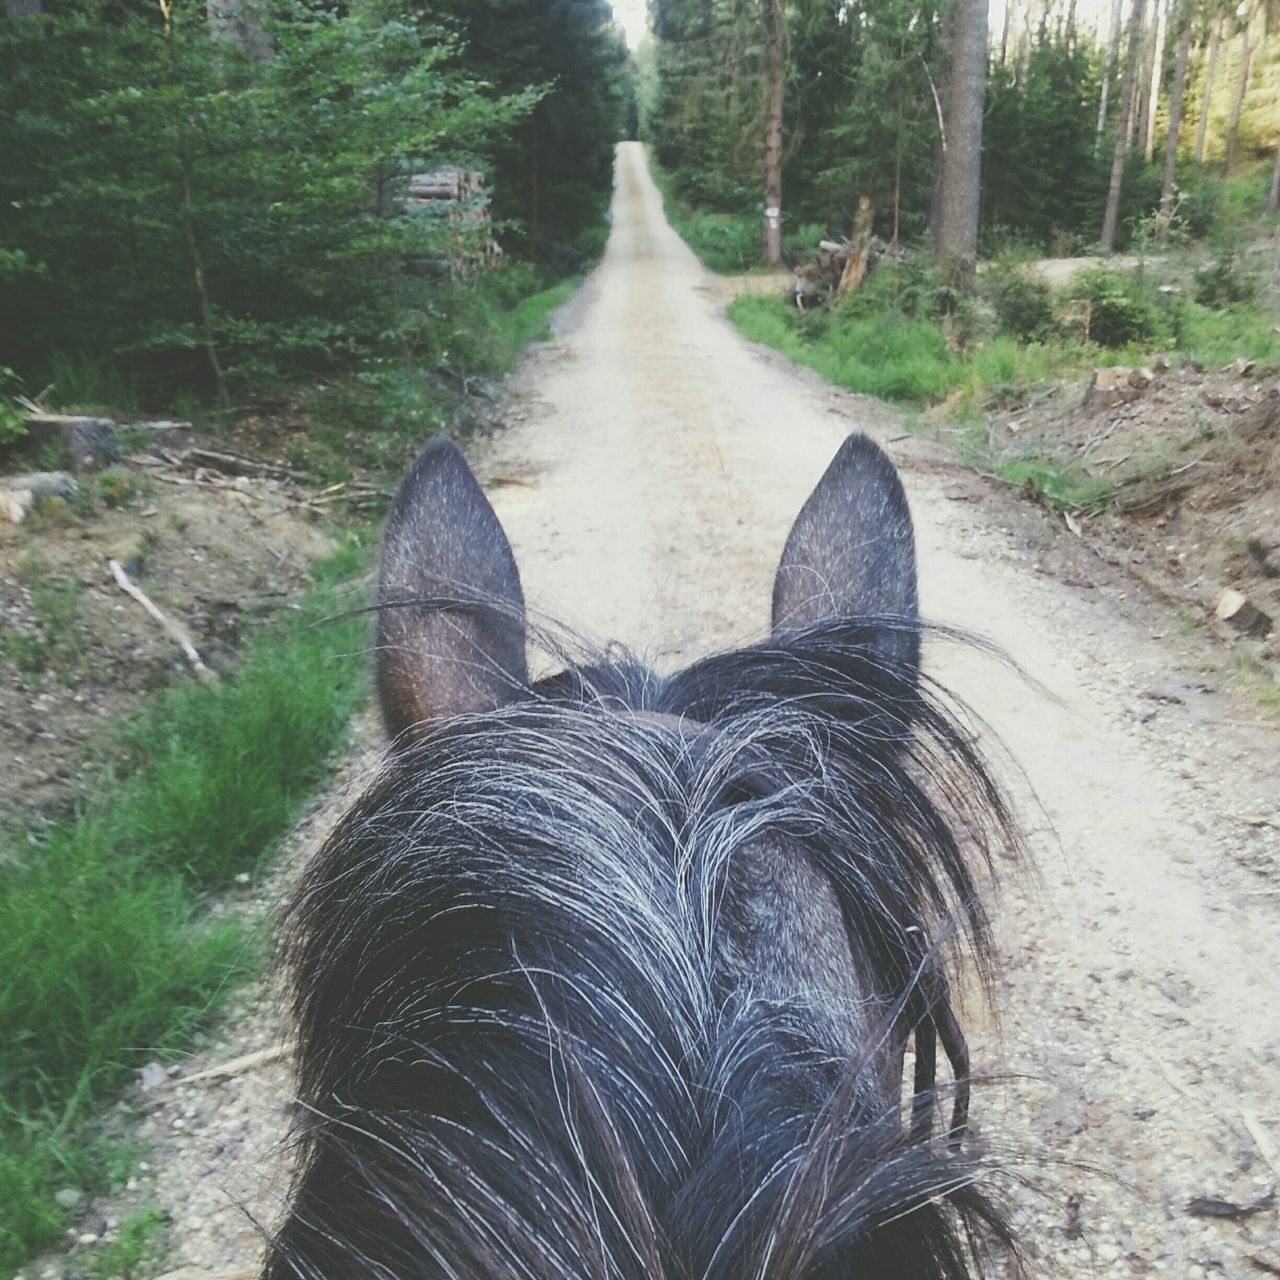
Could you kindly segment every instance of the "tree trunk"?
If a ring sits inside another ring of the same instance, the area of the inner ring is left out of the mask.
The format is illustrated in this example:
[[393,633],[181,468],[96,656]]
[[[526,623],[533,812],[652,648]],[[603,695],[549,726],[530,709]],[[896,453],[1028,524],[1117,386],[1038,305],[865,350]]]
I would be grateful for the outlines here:
[[1001,67],[1007,66],[1009,40],[1012,16],[1014,5],[1013,0],[1006,0],[1003,18],[999,60]]
[[785,84],[785,23],[784,0],[761,0],[765,58],[766,99],[765,110],[764,205],[762,227],[762,257],[770,265],[779,265],[782,260],[781,230],[783,101]]
[[1217,58],[1225,15],[1219,14],[1213,23],[1209,41],[1202,98],[1200,105],[1194,152],[1195,163],[1200,166],[1203,162],[1204,146]]
[[1151,104],[1150,96],[1153,74],[1153,67],[1161,4],[1161,0],[1151,0],[1150,27],[1144,26],[1138,77],[1135,86],[1135,105],[1131,123],[1131,136],[1130,149],[1144,150]]
[[1280,143],[1278,145],[1266,206],[1266,213],[1270,215],[1280,212]]
[[167,62],[168,81],[175,93],[170,124],[181,178],[181,222],[191,265],[199,310],[203,340],[218,399],[223,408],[230,408],[230,400],[217,351],[202,254],[195,226],[193,183],[193,166],[182,117],[183,105],[180,95],[180,83],[172,19],[175,0],[159,0]]
[[868,253],[872,237],[873,213],[869,197],[864,194],[859,197],[853,224],[849,253],[837,290],[837,299],[859,288],[866,274]]
[[1154,156],[1156,117],[1158,112],[1159,95],[1163,71],[1165,42],[1167,38],[1167,21],[1170,0],[1163,4],[1156,0],[1157,6],[1151,67],[1149,79],[1150,89],[1147,100],[1147,108],[1143,138],[1144,158],[1147,163],[1151,163]]
[[1223,173],[1229,175],[1234,161],[1240,120],[1254,53],[1254,48],[1251,39],[1251,27],[1253,15],[1253,6],[1250,7],[1245,16],[1241,37],[1241,59],[1238,78],[1228,126]]
[[953,19],[944,112],[945,126],[938,222],[935,231],[936,260],[943,280],[952,286],[966,288],[971,284],[976,265],[979,224],[982,136],[988,37],[988,0],[953,0]]
[[1173,82],[1171,88],[1169,121],[1162,177],[1160,215],[1160,237],[1162,245],[1166,240],[1173,213],[1174,186],[1177,154],[1193,25],[1189,0],[1184,1],[1174,18],[1181,23]]
[[1122,16],[1123,0],[1113,0],[1112,13],[1112,29],[1099,97],[1099,110],[1096,129],[1096,140],[1100,144],[1105,131],[1110,85],[1116,66],[1122,27]]
[[1024,17],[1025,26],[1020,45],[1018,84],[1025,90],[1029,78],[1031,58],[1034,44],[1038,19],[1038,0],[1025,0]]
[[1127,55],[1120,89],[1120,110],[1116,125],[1112,167],[1100,239],[1102,253],[1113,253],[1124,167],[1128,146],[1130,118],[1140,54],[1144,0],[1134,0],[1129,32]]

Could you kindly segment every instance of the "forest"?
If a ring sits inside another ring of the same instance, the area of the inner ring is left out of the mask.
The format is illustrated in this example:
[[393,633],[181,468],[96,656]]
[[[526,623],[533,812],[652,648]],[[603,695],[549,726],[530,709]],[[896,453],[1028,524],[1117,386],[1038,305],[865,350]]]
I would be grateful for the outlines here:
[[[1160,370],[1187,374],[1160,411],[1204,451],[1238,442],[1233,421],[1272,387],[1280,354],[1280,38],[1276,0],[1012,0],[1001,10],[982,0],[648,0],[648,33],[629,50],[609,0],[3,0],[0,33],[0,454],[3,471],[76,478],[0,523],[0,744],[15,760],[0,785],[0,1061],[0,1262],[14,1274],[46,1249],[71,1250],[70,1277],[155,1273],[166,1222],[152,1206],[84,1241],[86,1214],[136,1180],[138,1088],[185,1056],[267,964],[259,893],[286,836],[333,773],[364,695],[359,668],[372,530],[407,459],[435,432],[476,433],[509,425],[496,383],[606,251],[616,142],[641,139],[671,222],[706,265],[748,288],[728,308],[739,330],[850,388],[907,406],[988,478],[1027,491],[1070,529],[1125,500],[1154,513],[1185,465],[1172,444],[1153,462],[1153,419],[1134,412],[1112,471],[1089,433],[1072,453],[1011,418],[1031,406],[1079,423],[1081,383],[1109,365],[1149,387]],[[85,468],[32,424],[61,415],[109,418],[120,427],[110,466]],[[132,588],[183,619],[209,667],[189,669],[155,622],[120,597]],[[1272,583],[1279,552],[1235,549]],[[1232,480],[1257,457],[1227,453],[1220,469]],[[1251,500],[1270,501],[1259,466]],[[162,418],[181,438],[147,435]]]
[[[224,410],[348,378],[364,416],[423,428],[432,415],[432,376],[460,377],[494,363],[494,316],[585,264],[603,246],[614,142],[624,126],[628,77],[625,48],[603,0],[373,0],[338,7],[309,0],[45,0],[9,0],[0,45],[0,345],[7,393],[41,399],[41,404],[160,408],[187,401]],[[461,200],[413,200],[410,181],[441,169],[476,176]]]
[[[950,235],[963,222],[967,258],[1020,244],[1057,257],[1132,247],[1145,237],[1204,236],[1235,194],[1223,180],[1270,161],[1249,190],[1257,214],[1275,211],[1280,191],[1280,48],[1274,6],[1251,0],[1235,6],[1187,0],[1113,0],[1088,13],[1074,0],[1012,0],[999,14],[972,0],[936,4],[894,0],[654,0],[652,41],[640,50],[642,125],[677,197],[701,210],[732,215],[765,201],[781,208],[783,226],[817,225],[848,234],[860,196],[869,200],[877,233],[892,246]],[[759,255],[737,244],[739,264]]]

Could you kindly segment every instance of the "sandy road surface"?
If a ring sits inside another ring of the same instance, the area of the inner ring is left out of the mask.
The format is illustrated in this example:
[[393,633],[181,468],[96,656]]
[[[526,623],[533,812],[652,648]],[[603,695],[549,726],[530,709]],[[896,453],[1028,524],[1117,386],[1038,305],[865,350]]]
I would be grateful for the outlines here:
[[[977,1132],[996,1149],[1013,1151],[1028,1183],[1011,1190],[1038,1274],[1224,1276],[1280,1275],[1280,1237],[1274,1208],[1237,1222],[1189,1216],[1185,1203],[1199,1194],[1252,1203],[1280,1179],[1280,1017],[1278,739],[1227,698],[1204,692],[1170,628],[1116,584],[1071,583],[1046,574],[1021,525],[1041,521],[905,436],[885,409],[832,389],[742,341],[722,317],[701,268],[666,223],[639,146],[625,143],[619,155],[613,231],[605,259],[571,309],[567,330],[529,359],[514,384],[508,429],[475,457],[517,552],[530,605],[599,639],[619,639],[669,665],[764,631],[772,572],[791,520],[846,432],[860,427],[879,435],[900,465],[917,522],[924,612],[993,637],[1058,700],[968,653],[932,648],[928,667],[978,709],[1005,743],[1043,806],[1023,802],[1041,885],[1009,884],[996,914],[1007,969],[1000,1024],[974,1035],[977,1066],[998,1078],[976,1096]],[[155,1196],[173,1195],[178,1260],[217,1266],[249,1261],[254,1241],[236,1213],[216,1206],[230,1195],[271,1216],[253,1177],[281,1122],[281,1078],[270,1073],[205,1090],[176,1088],[156,1101],[156,1131],[181,1118],[197,1135],[156,1179]],[[260,1015],[247,1015],[237,1051],[270,1039]]]

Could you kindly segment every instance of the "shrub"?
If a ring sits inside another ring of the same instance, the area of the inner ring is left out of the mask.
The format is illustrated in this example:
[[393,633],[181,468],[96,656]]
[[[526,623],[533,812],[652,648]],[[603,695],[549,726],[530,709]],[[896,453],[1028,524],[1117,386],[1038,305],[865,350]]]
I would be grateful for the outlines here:
[[1043,338],[1052,327],[1053,320],[1050,289],[1024,268],[1007,268],[997,266],[983,280],[983,291],[994,311],[1002,331],[1024,341],[1035,341]]
[[1242,302],[1252,301],[1259,293],[1259,284],[1256,276],[1236,254],[1227,253],[1216,256],[1210,263],[1196,270],[1194,278],[1194,299],[1200,305],[1216,309],[1221,309]]
[[114,469],[109,469],[102,472],[98,478],[98,489],[99,495],[106,506],[113,509],[125,506],[140,492],[140,487],[134,477],[125,472]]
[[1077,272],[1067,290],[1071,300],[1087,300],[1090,305],[1089,337],[1102,346],[1118,347],[1137,342],[1161,341],[1167,338],[1169,325],[1150,297],[1142,281],[1134,274],[1100,266]]

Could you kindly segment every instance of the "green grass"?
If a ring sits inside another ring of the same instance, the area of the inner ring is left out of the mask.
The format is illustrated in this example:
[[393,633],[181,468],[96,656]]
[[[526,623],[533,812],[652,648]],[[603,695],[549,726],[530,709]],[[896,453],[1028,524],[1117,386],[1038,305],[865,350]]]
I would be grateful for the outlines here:
[[120,732],[121,766],[77,816],[26,836],[12,832],[0,849],[0,1201],[0,1266],[15,1271],[35,1249],[54,1243],[66,1221],[53,1196],[59,1187],[101,1188],[110,1178],[109,1150],[94,1138],[93,1113],[143,1062],[180,1050],[238,983],[259,970],[259,941],[237,916],[212,911],[213,895],[264,869],[344,740],[349,717],[362,695],[366,619],[331,620],[350,601],[339,585],[364,558],[354,544],[316,570],[316,587],[301,609],[286,615],[248,650],[238,672],[219,689],[184,683],[160,696]]
[[550,320],[551,313],[569,301],[581,286],[584,277],[580,274],[565,279],[520,300],[514,309],[494,310],[492,320],[507,349],[504,360],[499,363],[503,371],[510,368],[524,347],[533,342],[548,340],[552,335]]
[[118,1280],[122,1277],[134,1277],[142,1267],[154,1272],[161,1259],[161,1244],[167,1221],[166,1215],[159,1209],[152,1208],[139,1211],[123,1221],[113,1242],[94,1249],[89,1268],[90,1275],[97,1280]]
[[0,647],[23,675],[34,675],[52,667],[62,680],[68,679],[79,668],[83,655],[79,626],[79,584],[73,580],[48,579],[32,589],[32,610],[38,627],[33,631],[6,624],[0,634]]
[[[725,274],[769,273],[774,269],[761,262],[761,212],[755,207],[728,212],[697,209],[678,197],[670,174],[663,170],[650,156],[650,172],[663,197],[665,215],[671,225],[704,265],[711,270]],[[784,255],[792,259],[811,258],[825,230],[817,224],[798,225],[793,229],[787,226],[784,215]]]
[[1008,483],[1022,488],[1037,501],[1053,510],[1078,512],[1097,512],[1106,507],[1114,498],[1118,488],[1116,483],[1090,475],[1082,469],[1065,460],[1042,455],[1029,454],[1022,456],[1006,456],[993,460],[994,474]]
[[1187,301],[1180,314],[1179,348],[1191,357],[1208,365],[1223,365],[1239,357],[1263,361],[1280,361],[1280,335],[1276,331],[1280,316],[1268,315],[1244,303],[1221,310],[1215,310]]
[[948,350],[941,329],[931,322],[892,311],[877,316],[843,315],[828,311],[800,314],[781,298],[744,296],[731,303],[727,314],[747,338],[774,347],[798,363],[804,364],[838,385],[897,403],[915,404],[940,399],[963,380],[963,363]]
[[45,371],[47,385],[30,392],[45,404],[67,411],[83,408],[92,411],[111,410],[125,412],[137,409],[139,402],[138,386],[133,376],[100,350],[88,351],[54,352]]
[[[1057,336],[1029,344],[1002,333],[959,354],[949,348],[941,325],[930,319],[906,315],[892,307],[876,311],[816,309],[801,315],[782,298],[746,296],[732,302],[727,313],[745,337],[772,347],[840,386],[903,405],[924,406],[954,397],[949,406],[963,420],[987,406],[1018,398],[1030,388],[1061,377],[1083,376],[1099,365],[1142,364],[1158,348],[1140,345],[1104,348]],[[1177,350],[1208,365],[1222,365],[1240,356],[1260,361],[1280,361],[1280,335],[1275,332],[1276,318],[1247,305],[1215,311],[1189,301],[1181,305]]]

